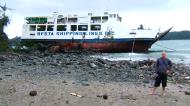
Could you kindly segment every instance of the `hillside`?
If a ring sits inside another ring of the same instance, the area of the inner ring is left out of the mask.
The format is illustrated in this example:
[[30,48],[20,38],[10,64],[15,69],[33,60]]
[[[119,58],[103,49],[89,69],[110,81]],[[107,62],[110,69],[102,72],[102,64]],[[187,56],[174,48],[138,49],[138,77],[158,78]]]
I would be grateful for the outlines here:
[[161,39],[164,40],[183,40],[190,39],[190,31],[182,31],[178,32],[172,32],[168,33],[168,35]]

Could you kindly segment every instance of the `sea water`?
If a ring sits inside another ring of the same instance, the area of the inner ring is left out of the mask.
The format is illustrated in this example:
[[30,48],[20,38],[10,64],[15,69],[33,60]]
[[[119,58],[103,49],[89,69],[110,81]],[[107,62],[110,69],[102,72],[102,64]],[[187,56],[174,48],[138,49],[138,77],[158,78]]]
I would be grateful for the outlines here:
[[166,52],[169,59],[176,63],[183,63],[189,65],[190,65],[190,40],[161,40],[152,45],[148,52],[142,53],[104,53],[100,55],[95,55],[95,57],[98,57],[106,59],[113,61],[124,60],[134,60],[132,61],[140,60],[144,60],[148,59],[155,60],[161,56],[162,51],[164,51]]

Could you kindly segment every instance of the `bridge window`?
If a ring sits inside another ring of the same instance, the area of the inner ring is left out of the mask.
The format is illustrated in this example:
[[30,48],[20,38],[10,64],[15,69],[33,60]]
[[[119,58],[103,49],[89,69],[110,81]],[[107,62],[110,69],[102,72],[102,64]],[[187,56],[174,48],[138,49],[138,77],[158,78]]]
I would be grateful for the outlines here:
[[91,31],[100,31],[101,29],[101,25],[91,25]]
[[47,31],[53,31],[54,27],[53,25],[48,25],[47,27]]
[[67,18],[58,18],[57,21],[58,24],[65,24],[67,22]]
[[67,26],[65,25],[57,25],[57,31],[66,31],[67,30]]
[[43,24],[47,23],[47,18],[45,17],[28,17],[26,18],[27,24]]
[[117,14],[113,14],[113,17],[116,18],[117,16]]
[[38,25],[37,30],[38,31],[46,31],[46,26],[44,25]]
[[122,20],[122,18],[121,17],[117,17],[117,20],[121,22]]
[[78,31],[87,31],[88,29],[88,25],[78,25]]
[[101,17],[91,17],[91,23],[101,23]]
[[77,23],[77,20],[79,19],[75,18],[68,18],[68,23]]
[[113,16],[113,14],[109,14],[109,17],[112,18]]
[[102,23],[104,23],[108,21],[108,16],[103,16],[102,19]]
[[29,30],[32,31],[36,31],[36,25],[30,25],[30,26]]
[[71,31],[77,31],[77,25],[71,25]]

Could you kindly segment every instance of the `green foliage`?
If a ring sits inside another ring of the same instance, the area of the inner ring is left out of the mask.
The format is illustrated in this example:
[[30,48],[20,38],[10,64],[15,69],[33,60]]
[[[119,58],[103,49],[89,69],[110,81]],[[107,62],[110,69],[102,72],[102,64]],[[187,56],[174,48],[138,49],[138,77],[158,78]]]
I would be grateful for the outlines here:
[[29,50],[33,51],[37,50],[38,46],[37,43],[36,43],[32,41],[21,41],[21,45],[24,46],[26,46]]
[[14,52],[15,51],[20,51],[22,47],[21,42],[21,38],[20,37],[16,37],[14,38],[9,40],[9,43],[10,45]]
[[8,16],[2,16],[4,17],[0,19],[0,26],[1,28],[8,25],[10,21]]
[[4,40],[2,36],[0,36],[0,52],[4,52],[8,50],[9,50],[8,42]]
[[169,32],[168,35],[167,35],[163,38],[161,39],[164,40],[183,40],[190,39],[190,31],[182,31],[178,32]]
[[4,52],[8,50],[9,49],[8,38],[5,32],[4,31],[4,27],[8,25],[10,21],[8,15],[7,17],[5,13],[7,8],[5,7],[7,6],[1,6],[0,4],[0,6],[2,10],[1,12],[3,12],[3,14],[1,14],[0,19],[0,52]]
[[9,43],[12,48],[13,51],[16,52],[27,52],[28,53],[36,51],[44,51],[48,49],[48,46],[45,44],[29,40],[21,40],[21,37],[16,37],[12,39],[10,39]]

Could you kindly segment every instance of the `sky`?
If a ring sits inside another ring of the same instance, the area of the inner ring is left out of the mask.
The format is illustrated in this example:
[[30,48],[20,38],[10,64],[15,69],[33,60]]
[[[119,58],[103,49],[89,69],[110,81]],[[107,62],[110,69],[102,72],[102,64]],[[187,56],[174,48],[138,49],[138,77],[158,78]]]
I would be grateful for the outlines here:
[[0,4],[4,6],[4,1],[6,2],[7,6],[8,7],[13,9],[15,9],[7,12],[7,13],[10,17],[11,21],[9,25],[5,28],[5,32],[7,33],[9,38],[11,38],[22,35],[22,28],[24,20],[24,17],[31,16],[51,16],[53,12],[57,12],[60,14],[88,14],[89,12],[96,13],[102,13],[106,11],[120,14],[121,17],[122,15],[123,22],[126,26],[126,28],[132,29],[136,28],[141,24],[142,24],[146,27],[151,28],[165,29],[169,28],[173,26],[173,31],[190,30],[190,0],[0,0]]

